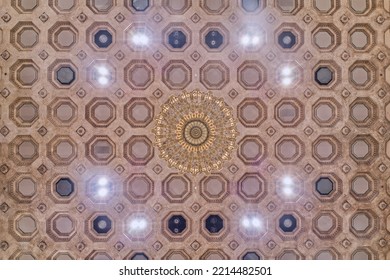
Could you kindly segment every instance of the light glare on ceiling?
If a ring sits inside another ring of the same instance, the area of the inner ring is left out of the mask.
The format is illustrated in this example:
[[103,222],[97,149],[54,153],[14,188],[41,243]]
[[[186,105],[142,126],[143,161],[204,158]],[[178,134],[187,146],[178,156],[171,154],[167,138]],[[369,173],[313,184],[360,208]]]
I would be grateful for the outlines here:
[[149,38],[146,34],[142,33],[136,33],[132,36],[131,40],[134,45],[139,46],[147,46],[149,43]]
[[256,215],[252,215],[248,216],[244,216],[241,221],[241,225],[246,229],[251,230],[257,230],[262,228],[263,227],[263,223],[260,217]]
[[108,178],[104,176],[104,177],[99,178],[98,182],[99,186],[103,187],[107,186],[109,181],[108,182]]
[[240,44],[245,47],[254,47],[260,44],[261,43],[261,39],[259,35],[254,35],[247,33],[249,34],[244,34],[240,39]]
[[142,217],[139,217],[135,218],[129,222],[129,231],[131,232],[135,232],[142,231],[146,229],[148,225],[148,222],[146,218]]
[[294,68],[288,65],[284,66],[283,65],[280,69],[280,75],[279,73],[280,80],[283,86],[289,86],[293,83],[296,78],[296,74],[294,70],[295,70]]

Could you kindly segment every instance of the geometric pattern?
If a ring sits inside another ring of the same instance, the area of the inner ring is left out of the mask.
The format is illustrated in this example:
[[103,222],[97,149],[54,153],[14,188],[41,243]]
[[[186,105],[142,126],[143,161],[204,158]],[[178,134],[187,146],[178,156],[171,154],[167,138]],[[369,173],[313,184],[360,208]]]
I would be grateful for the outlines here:
[[[86,1],[64,0],[13,0],[0,3],[0,259],[390,259],[390,28],[386,20],[390,15],[390,1],[342,0],[291,1],[287,0],[204,0],[124,1],[112,0]],[[238,132],[229,158],[223,160],[215,171],[195,174],[181,173],[162,158],[152,131],[169,98],[197,89],[201,92],[210,92],[229,107]]]

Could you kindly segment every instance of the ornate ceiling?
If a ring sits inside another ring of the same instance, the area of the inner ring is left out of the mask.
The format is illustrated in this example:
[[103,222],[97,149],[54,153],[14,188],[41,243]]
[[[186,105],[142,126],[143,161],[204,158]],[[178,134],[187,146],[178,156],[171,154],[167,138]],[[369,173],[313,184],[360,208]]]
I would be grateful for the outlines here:
[[[199,1],[179,0],[2,0],[0,4],[0,183],[0,259],[356,259],[389,259],[390,225],[390,86],[390,0],[344,0],[203,0]],[[176,107],[172,105],[184,90],[190,92],[200,89],[201,97],[189,96]]]

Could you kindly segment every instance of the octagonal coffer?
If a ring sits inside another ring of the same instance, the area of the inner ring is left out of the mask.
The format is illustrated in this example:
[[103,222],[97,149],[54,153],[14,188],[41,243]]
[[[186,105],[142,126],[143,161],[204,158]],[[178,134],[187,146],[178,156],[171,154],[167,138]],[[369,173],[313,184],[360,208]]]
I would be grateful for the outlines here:
[[259,260],[263,259],[261,255],[261,254],[257,253],[259,252],[253,251],[248,251],[246,252],[242,255],[240,259],[245,260]]
[[335,13],[340,7],[340,0],[313,0],[313,7],[321,14],[327,15],[331,15]]
[[136,173],[128,177],[124,183],[124,195],[130,202],[135,204],[140,203],[146,203],[149,198],[154,194],[154,182],[147,174],[143,173]]
[[93,220],[93,229],[99,234],[106,234],[111,230],[112,226],[112,222],[109,217],[102,215],[98,216]]
[[33,60],[29,59],[18,59],[10,68],[10,80],[15,86],[19,88],[26,89],[33,88],[33,87],[37,82],[39,78],[39,68],[35,62]]
[[315,47],[321,52],[330,52],[335,50],[341,43],[341,33],[339,29],[333,24],[327,23],[321,23],[317,25],[317,27],[313,30],[312,35],[312,41]]
[[75,236],[76,232],[77,222],[72,215],[68,212],[54,212],[46,222],[47,227],[46,231],[49,236],[56,242],[67,242],[71,240]]
[[70,59],[56,59],[48,68],[48,80],[55,88],[60,89],[68,89],[72,87],[77,79],[78,73],[77,67],[73,63]]
[[75,122],[77,118],[78,108],[76,104],[71,99],[66,97],[62,98],[63,97],[57,97],[48,105],[48,109],[47,118],[56,126],[64,127],[65,126],[69,126]]
[[131,99],[124,105],[124,119],[133,127],[145,127],[149,125],[152,121],[154,116],[154,105],[146,98],[136,97]]
[[216,90],[221,89],[227,85],[230,79],[229,78],[229,69],[222,61],[212,60],[208,60],[200,69],[200,80],[203,85],[207,88],[209,89]]
[[366,90],[370,88],[374,85],[377,80],[377,73],[378,71],[374,64],[367,60],[357,60],[349,69],[349,80],[350,82],[356,89],[361,90]]
[[209,211],[203,215],[200,221],[201,226],[200,231],[201,235],[206,239],[211,242],[220,242],[225,239],[230,231],[229,219],[221,212]]
[[222,0],[218,1],[212,0],[204,0],[200,1],[200,6],[207,14],[212,15],[219,15],[223,13],[229,6],[229,0]]
[[191,44],[192,38],[191,39],[192,35],[191,29],[187,27],[184,23],[178,22],[174,22],[176,23],[171,23],[162,31],[162,35],[164,39],[163,43],[170,51],[179,52],[183,51],[188,48]]
[[239,0],[239,4],[243,11],[247,13],[256,13],[264,9],[266,2],[265,0]]
[[10,196],[19,203],[30,203],[36,198],[38,190],[38,183],[36,179],[32,176],[26,173],[16,173],[10,180],[8,187],[8,191]]
[[282,23],[275,32],[275,43],[278,48],[284,52],[293,52],[297,50],[303,45],[304,41],[304,33],[303,31],[297,24],[293,23]]
[[95,127],[108,127],[116,118],[116,107],[114,103],[108,98],[97,98],[95,97],[87,104],[85,110],[86,118],[88,122]]
[[219,52],[223,50],[227,45],[229,42],[229,31],[220,23],[210,22],[204,27],[200,30],[201,36],[201,43],[207,51],[212,52]]
[[162,0],[162,6],[169,14],[174,15],[181,15],[185,13],[191,6],[192,5],[192,1],[190,0],[182,0],[178,1],[172,0]]
[[200,184],[200,195],[208,202],[215,203],[219,203],[223,201],[229,194],[229,190],[230,184],[229,182],[222,173],[216,173],[205,177],[201,179]]
[[275,7],[279,9],[281,13],[286,14],[295,14],[299,12],[302,8],[304,4],[304,1],[302,0],[275,0]]
[[246,98],[237,106],[237,117],[240,121],[245,127],[259,127],[267,118],[267,108],[264,102],[259,98]]
[[144,90],[148,88],[153,82],[155,78],[154,67],[145,60],[132,60],[126,65],[124,70],[125,72],[125,77],[124,81],[129,87],[135,90]]
[[378,180],[369,173],[365,173],[359,172],[354,176],[350,182],[350,194],[358,201],[364,202],[368,202],[378,195]]
[[163,67],[162,72],[163,73],[162,80],[167,87],[172,90],[180,90],[186,88],[192,81],[192,68],[183,60],[171,60]]
[[60,179],[56,182],[56,191],[60,196],[64,196],[66,197],[71,195],[74,191],[74,184],[71,179],[65,177]]
[[354,14],[358,16],[362,16],[367,15],[372,12],[372,11],[375,6],[375,1],[365,0],[349,0],[348,3],[349,4],[349,8]]
[[36,25],[33,22],[29,21],[20,21],[11,29],[10,34],[10,41],[18,50],[23,51],[30,51],[38,44],[39,40],[39,35],[40,31]]
[[87,39],[87,44],[96,51],[101,52],[105,52],[112,48],[116,40],[116,36],[115,29],[107,22],[102,22],[96,21],[88,27],[86,31]]
[[151,1],[149,0],[127,0],[125,1],[125,5],[130,11],[139,12],[146,12],[149,8],[151,5]]
[[279,226],[282,231],[287,232],[289,233],[294,231],[296,229],[297,225],[297,221],[295,217],[293,215],[289,214],[286,214],[279,218]]
[[334,61],[328,60],[322,60],[314,67],[313,71],[312,71],[314,75],[313,76],[314,83],[321,89],[332,89],[340,82],[341,78],[341,73],[342,73],[341,69]]
[[147,260],[151,259],[144,253],[140,252],[134,252],[136,253],[132,253],[128,258],[127,256],[127,259],[132,260]]
[[105,212],[95,212],[85,220],[84,225],[84,232],[92,242],[106,242],[111,239],[115,232],[116,228],[115,221],[112,216]]
[[336,99],[332,98],[321,97],[317,101],[313,106],[312,115],[313,120],[321,127],[332,127],[338,122],[342,119],[342,107],[340,103]]
[[183,232],[186,228],[187,226],[187,222],[185,218],[181,215],[174,215],[170,217],[168,221],[168,227],[170,231],[174,234],[179,234]]
[[39,0],[13,0],[11,1],[11,5],[18,13],[22,14],[23,13],[32,13],[39,5]]
[[320,238],[323,239],[334,239],[337,235],[341,233],[342,229],[342,219],[335,211],[329,210],[322,210],[314,217],[312,226],[315,234]]
[[285,164],[294,164],[298,162],[303,158],[305,154],[304,143],[297,136],[293,135],[284,135],[276,142],[275,147],[275,155],[279,161]]
[[64,21],[59,21],[54,24],[48,31],[48,41],[51,46],[57,51],[68,51],[72,49],[76,45],[78,41],[78,31],[74,25],[70,22]]
[[98,14],[107,14],[113,9],[116,4],[116,0],[87,0],[86,3],[86,5],[93,13]]
[[298,237],[303,231],[302,224],[303,226],[304,220],[304,219],[298,212],[294,211],[289,211],[285,210],[280,213],[276,219],[275,226],[276,232],[280,237],[283,240],[296,240]]
[[341,196],[343,187],[343,183],[342,181],[336,174],[332,173],[322,173],[316,177],[313,182],[313,192],[316,197],[322,202],[334,202]]
[[224,226],[224,222],[222,218],[220,216],[216,215],[211,215],[207,217],[205,221],[205,226],[208,231],[212,234],[220,232]]
[[31,214],[27,212],[17,212],[14,217],[10,217],[9,222],[9,232],[17,241],[24,242],[28,242],[32,240],[38,233],[39,230],[38,225],[38,221],[36,217]]
[[10,119],[14,121],[17,126],[22,127],[30,127],[38,120],[39,116],[39,106],[32,98],[26,97],[20,97],[10,104],[9,109],[9,115]]
[[49,0],[49,6],[58,14],[70,13],[75,7],[77,3],[77,0]]
[[246,135],[238,144],[239,148],[238,146],[237,156],[247,165],[257,165],[261,163],[267,156],[267,146],[265,142],[259,136],[253,135]]
[[173,203],[184,203],[190,196],[192,192],[192,181],[188,176],[175,173],[172,173],[165,178],[162,183],[162,196],[165,197],[168,202]]
[[39,156],[39,145],[37,141],[29,135],[19,135],[12,140],[9,145],[9,149],[8,151],[10,159],[15,162],[15,164],[23,166],[28,166],[32,164]]

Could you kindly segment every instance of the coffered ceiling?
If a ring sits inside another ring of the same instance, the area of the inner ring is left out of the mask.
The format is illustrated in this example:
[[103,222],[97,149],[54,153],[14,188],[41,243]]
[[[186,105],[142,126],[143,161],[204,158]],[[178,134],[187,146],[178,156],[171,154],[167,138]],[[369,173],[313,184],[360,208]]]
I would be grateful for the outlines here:
[[390,0],[344,0],[86,0],[1,0],[0,8],[0,259],[390,259],[390,93]]

